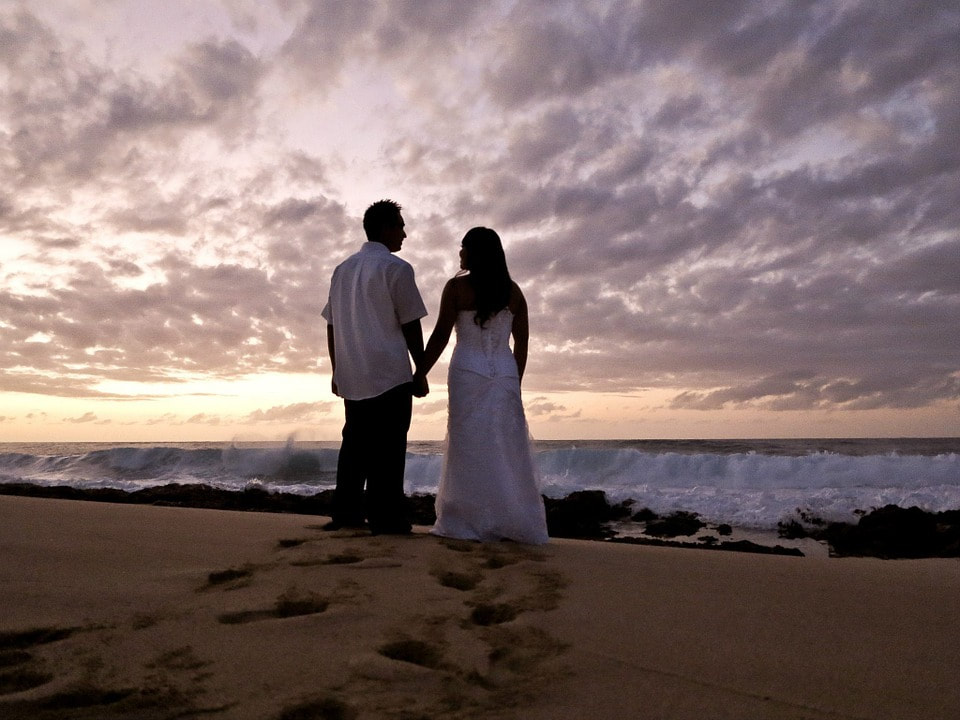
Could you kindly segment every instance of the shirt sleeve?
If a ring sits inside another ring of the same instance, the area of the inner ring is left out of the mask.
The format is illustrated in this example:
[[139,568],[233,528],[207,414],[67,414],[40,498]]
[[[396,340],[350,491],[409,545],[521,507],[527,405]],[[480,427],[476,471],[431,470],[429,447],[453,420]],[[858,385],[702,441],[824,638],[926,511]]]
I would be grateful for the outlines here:
[[328,324],[332,324],[332,311],[331,311],[329,299],[321,312],[321,316]]
[[420,319],[428,314],[416,284],[414,270],[408,263],[399,266],[392,289],[393,300],[398,320],[401,325]]

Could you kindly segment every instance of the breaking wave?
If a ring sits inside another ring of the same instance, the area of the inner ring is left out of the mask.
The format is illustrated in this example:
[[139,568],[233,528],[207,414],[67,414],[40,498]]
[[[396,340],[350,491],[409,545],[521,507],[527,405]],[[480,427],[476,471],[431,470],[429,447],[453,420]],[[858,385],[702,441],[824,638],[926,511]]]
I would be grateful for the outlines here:
[[[749,442],[721,445],[714,441],[684,441],[683,447],[662,442],[596,441],[588,443],[537,443],[537,457],[544,495],[558,498],[579,490],[603,490],[611,501],[632,501],[636,508],[647,507],[659,513],[683,510],[699,513],[705,520],[749,527],[772,527],[801,510],[828,520],[852,521],[858,512],[890,504],[936,511],[960,508],[960,455],[954,448],[956,441],[918,453],[891,450],[889,441],[859,441],[855,452],[817,449],[820,445],[769,446],[757,441],[752,449]],[[4,447],[0,455],[0,482],[132,490],[168,484],[202,484],[221,489],[238,491],[253,486],[266,490],[308,495],[334,487],[338,449],[335,443],[300,444],[294,442],[258,447],[201,444],[88,447],[81,451],[65,446]],[[406,490],[410,493],[435,493],[442,468],[442,443],[412,443],[407,457]]]

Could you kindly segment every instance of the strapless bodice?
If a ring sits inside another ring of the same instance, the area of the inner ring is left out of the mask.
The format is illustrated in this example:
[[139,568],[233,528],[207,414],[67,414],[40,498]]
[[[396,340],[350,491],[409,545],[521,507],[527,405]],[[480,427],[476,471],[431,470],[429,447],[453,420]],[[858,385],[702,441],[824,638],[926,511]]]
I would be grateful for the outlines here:
[[489,377],[505,376],[510,377],[518,377],[516,364],[509,343],[513,322],[513,315],[510,310],[505,308],[489,319],[483,328],[475,320],[476,312],[472,310],[459,312],[456,323],[457,340],[450,366],[451,370],[456,369],[466,370]]

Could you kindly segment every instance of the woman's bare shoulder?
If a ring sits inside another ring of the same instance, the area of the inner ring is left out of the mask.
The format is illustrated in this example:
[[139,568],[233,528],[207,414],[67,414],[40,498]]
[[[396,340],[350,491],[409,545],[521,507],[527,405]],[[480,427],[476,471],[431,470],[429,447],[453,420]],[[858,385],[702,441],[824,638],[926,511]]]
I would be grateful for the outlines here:
[[476,303],[475,298],[475,294],[467,276],[461,275],[457,275],[447,282],[446,287],[454,298],[457,310],[466,310],[473,309]]

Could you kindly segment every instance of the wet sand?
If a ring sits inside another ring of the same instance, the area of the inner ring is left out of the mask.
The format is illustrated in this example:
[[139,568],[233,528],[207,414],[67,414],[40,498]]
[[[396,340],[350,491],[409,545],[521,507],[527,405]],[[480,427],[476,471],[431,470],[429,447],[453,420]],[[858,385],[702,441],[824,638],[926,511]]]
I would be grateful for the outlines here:
[[960,609],[960,561],[796,558],[556,539],[544,547],[447,541],[418,532],[406,538],[319,530],[323,517],[97,503],[0,496],[0,718],[301,718],[683,718],[955,718],[960,716]]

